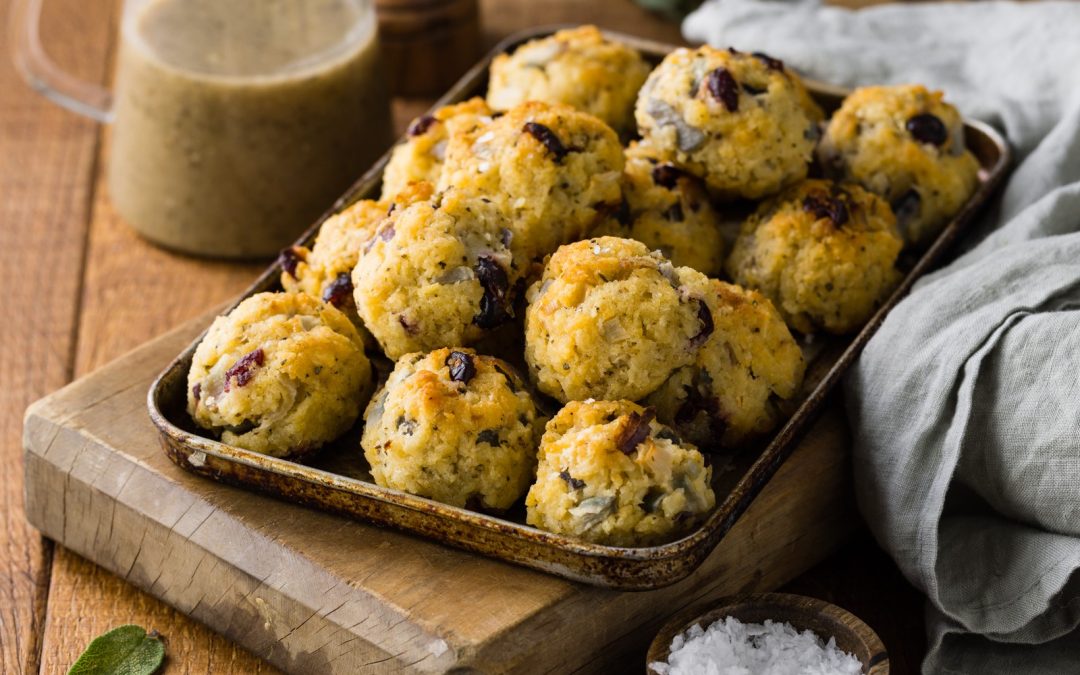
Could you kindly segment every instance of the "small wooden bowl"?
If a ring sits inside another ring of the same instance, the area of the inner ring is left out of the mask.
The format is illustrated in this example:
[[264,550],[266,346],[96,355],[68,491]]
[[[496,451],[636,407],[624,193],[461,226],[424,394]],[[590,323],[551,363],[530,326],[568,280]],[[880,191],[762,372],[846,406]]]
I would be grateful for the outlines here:
[[799,631],[811,630],[826,641],[832,636],[838,648],[855,656],[862,664],[865,675],[889,675],[889,658],[884,646],[877,634],[861,620],[846,610],[821,600],[792,594],[767,593],[731,597],[720,600],[720,604],[711,608],[699,606],[677,614],[665,624],[651,644],[647,656],[647,671],[651,675],[655,673],[648,665],[655,662],[667,662],[670,655],[670,647],[675,636],[700,623],[704,629],[719,619],[731,616],[745,623],[762,623],[766,620],[789,623]]

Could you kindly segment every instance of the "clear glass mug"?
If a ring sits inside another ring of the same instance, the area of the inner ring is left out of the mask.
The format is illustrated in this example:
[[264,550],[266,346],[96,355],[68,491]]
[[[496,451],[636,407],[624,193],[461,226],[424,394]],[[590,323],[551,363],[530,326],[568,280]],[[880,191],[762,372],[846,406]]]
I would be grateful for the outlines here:
[[188,253],[233,258],[269,257],[289,243],[343,192],[391,142],[389,103],[379,61],[373,0],[125,0],[114,93],[70,76],[48,61],[37,35],[42,0],[14,0],[12,19],[17,66],[33,87],[66,108],[114,126],[108,167],[109,191],[116,209],[143,236],[163,246]]

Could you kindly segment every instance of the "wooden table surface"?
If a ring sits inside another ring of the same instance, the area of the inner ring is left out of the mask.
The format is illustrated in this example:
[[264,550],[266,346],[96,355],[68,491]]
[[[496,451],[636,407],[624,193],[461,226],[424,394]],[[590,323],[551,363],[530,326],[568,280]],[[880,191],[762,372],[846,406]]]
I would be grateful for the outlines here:
[[[0,496],[0,673],[65,672],[92,637],[127,622],[155,629],[166,637],[168,659],[165,673],[265,673],[273,667],[105,571],[45,539],[27,525],[23,515],[21,413],[30,402],[241,291],[265,265],[202,261],[170,254],[141,241],[112,210],[103,178],[108,146],[108,130],[48,103],[25,87],[9,62],[6,30],[0,72],[0,330],[0,466],[5,477]],[[792,583],[787,589],[837,602],[864,618],[880,634],[891,653],[894,674],[916,673],[925,647],[921,600],[865,532],[820,566]],[[595,22],[604,27],[672,42],[681,42],[677,26],[651,16],[626,0],[502,0],[481,0],[486,45],[520,28],[555,22]],[[44,41],[55,60],[80,77],[105,84],[110,78],[119,1],[47,0],[43,24]],[[395,101],[395,120],[400,130],[427,101]],[[8,0],[0,0],[0,16],[7,17]]]

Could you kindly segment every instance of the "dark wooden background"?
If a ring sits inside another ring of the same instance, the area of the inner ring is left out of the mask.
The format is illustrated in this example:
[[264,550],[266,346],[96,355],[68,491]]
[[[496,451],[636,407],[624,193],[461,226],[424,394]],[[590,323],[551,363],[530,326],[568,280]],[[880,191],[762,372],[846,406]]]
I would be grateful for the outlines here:
[[[25,523],[22,507],[21,417],[28,403],[174,326],[239,293],[264,265],[201,261],[169,254],[140,240],[113,212],[103,178],[109,143],[108,130],[54,106],[29,90],[18,78],[8,57],[8,31],[4,31],[0,76],[0,406],[0,610],[0,673],[65,672],[92,637],[119,625],[133,623],[157,630],[167,638],[167,673],[261,673],[275,669],[197,623],[74,554],[47,541]],[[788,590],[824,598],[852,610],[878,631],[892,655],[894,674],[916,673],[925,647],[921,599],[864,531],[826,562],[789,585]],[[561,22],[591,22],[607,28],[670,42],[681,42],[677,26],[654,17],[626,0],[481,0],[484,48],[510,33],[529,26]],[[47,0],[42,32],[49,52],[63,67],[92,82],[109,82],[120,3],[116,0]],[[395,120],[399,130],[430,101],[417,99],[395,101]],[[0,18],[8,15],[8,0],[0,0]],[[872,4],[863,0],[843,4]]]

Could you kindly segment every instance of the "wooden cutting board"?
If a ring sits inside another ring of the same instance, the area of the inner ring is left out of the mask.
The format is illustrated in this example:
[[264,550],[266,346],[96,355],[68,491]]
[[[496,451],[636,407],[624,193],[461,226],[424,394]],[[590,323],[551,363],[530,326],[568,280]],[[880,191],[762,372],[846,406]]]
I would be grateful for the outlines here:
[[146,393],[154,376],[210,321],[207,316],[156,340],[38,402],[27,411],[24,430],[27,518],[43,533],[207,625],[284,670],[296,673],[461,672],[597,672],[640,671],[651,638],[667,617],[692,603],[733,593],[774,589],[824,558],[851,532],[856,518],[850,488],[849,442],[839,407],[833,404],[703,566],[687,579],[659,591],[623,593],[589,587],[198,478],[173,465],[164,454],[146,412]]

